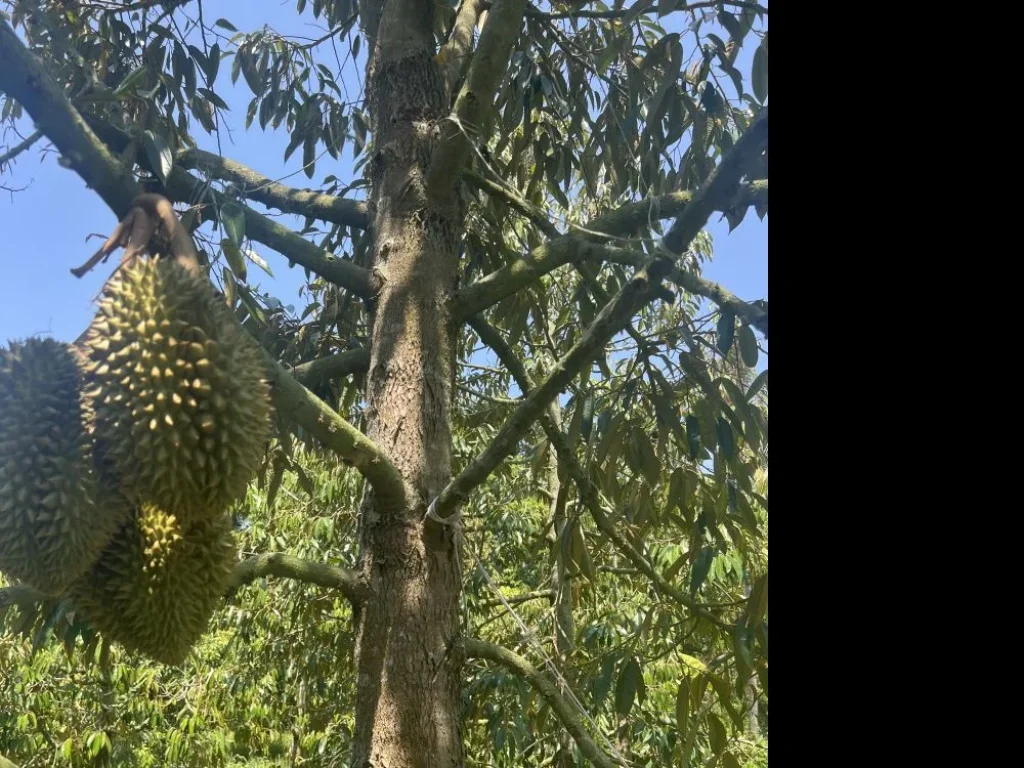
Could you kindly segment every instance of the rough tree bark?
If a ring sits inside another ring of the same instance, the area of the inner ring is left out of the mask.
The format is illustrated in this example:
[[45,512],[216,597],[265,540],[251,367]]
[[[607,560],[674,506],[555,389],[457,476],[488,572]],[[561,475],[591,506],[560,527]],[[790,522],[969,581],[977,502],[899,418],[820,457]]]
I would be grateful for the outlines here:
[[449,98],[443,70],[435,58],[433,4],[427,0],[391,0],[383,4],[368,0],[363,29],[373,46],[367,74],[367,93],[375,135],[371,171],[373,211],[373,328],[367,384],[368,434],[400,470],[406,485],[406,502],[399,507],[368,495],[361,509],[361,567],[377,593],[360,608],[357,618],[357,678],[356,722],[351,763],[355,768],[446,768],[464,765],[460,723],[461,660],[456,642],[461,579],[454,535],[445,527],[423,521],[427,506],[447,484],[451,475],[451,395],[454,377],[456,327],[447,307],[455,285],[461,210],[451,206],[439,211],[425,196],[423,182],[436,145],[440,121],[448,114]]

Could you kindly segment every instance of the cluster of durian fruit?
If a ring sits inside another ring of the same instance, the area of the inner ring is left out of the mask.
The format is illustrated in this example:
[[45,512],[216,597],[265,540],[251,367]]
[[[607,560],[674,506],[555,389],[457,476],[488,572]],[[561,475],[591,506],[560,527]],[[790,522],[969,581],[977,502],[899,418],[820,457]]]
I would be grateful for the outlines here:
[[26,584],[47,595],[69,598],[77,614],[110,639],[163,663],[180,664],[204,632],[217,605],[229,587],[237,557],[230,508],[242,498],[270,437],[270,400],[262,354],[205,278],[168,259],[140,258],[122,266],[105,287],[94,320],[80,343],[71,345],[48,339],[28,339],[0,348],[0,569],[8,578]]

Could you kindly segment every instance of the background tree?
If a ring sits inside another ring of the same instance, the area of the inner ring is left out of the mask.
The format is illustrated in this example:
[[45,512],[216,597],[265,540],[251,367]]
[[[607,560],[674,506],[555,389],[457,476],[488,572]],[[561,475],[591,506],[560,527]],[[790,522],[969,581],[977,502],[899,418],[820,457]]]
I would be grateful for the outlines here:
[[[225,299],[271,357],[278,430],[262,472],[235,516],[246,553],[223,611],[187,665],[175,671],[132,659],[81,624],[67,602],[46,602],[17,584],[0,591],[0,608],[15,636],[0,644],[0,751],[24,764],[253,765],[261,764],[387,766],[763,763],[767,720],[767,368],[767,302],[748,303],[700,276],[712,244],[702,229],[713,213],[737,225],[750,210],[767,213],[767,7],[748,2],[535,5],[516,0],[449,5],[418,0],[297,2],[295,11],[326,23],[322,38],[299,41],[252,23],[211,17],[210,2],[5,2],[0,28],[0,120],[24,130],[0,158],[3,171],[28,149],[51,147],[121,217],[139,189],[155,189],[177,202]],[[220,149],[234,118],[223,95],[236,83],[251,93],[244,125],[282,131],[285,158],[302,149],[303,170],[317,188],[300,190],[226,158]],[[251,268],[270,269],[253,244],[281,253],[304,273],[306,306],[297,311],[257,288]],[[348,149],[357,162],[348,179],[340,176]],[[746,72],[737,65],[742,48],[754,49]],[[294,229],[275,221],[274,209],[294,218]]]

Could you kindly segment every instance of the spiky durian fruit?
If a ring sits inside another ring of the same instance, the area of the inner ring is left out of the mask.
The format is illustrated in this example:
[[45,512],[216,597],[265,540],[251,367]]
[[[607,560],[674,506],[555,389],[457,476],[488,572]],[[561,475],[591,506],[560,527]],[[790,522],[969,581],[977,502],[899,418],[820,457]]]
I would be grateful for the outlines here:
[[270,436],[270,402],[263,361],[255,342],[240,328],[207,280],[191,273],[172,260],[137,259],[109,281],[86,341],[97,435],[126,487],[140,499],[151,501],[187,522],[198,510],[214,515],[242,497]]
[[68,590],[76,611],[95,628],[123,646],[166,664],[180,664],[204,632],[216,607],[228,588],[237,557],[230,518],[221,514],[183,524],[175,516],[149,504],[142,504],[129,522],[124,525],[93,567]]
[[80,362],[72,347],[50,339],[29,339],[0,350],[0,571],[47,594],[56,595],[94,563],[130,510],[117,493],[108,490],[96,470],[87,427],[90,417],[86,400],[82,396]]

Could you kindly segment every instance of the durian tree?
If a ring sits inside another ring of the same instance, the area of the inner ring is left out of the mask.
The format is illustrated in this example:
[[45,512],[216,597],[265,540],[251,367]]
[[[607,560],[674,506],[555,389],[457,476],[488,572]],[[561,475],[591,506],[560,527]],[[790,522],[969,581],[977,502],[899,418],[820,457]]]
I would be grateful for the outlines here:
[[[284,489],[311,501],[290,519],[331,520],[326,530],[297,524],[298,538],[243,533],[245,555],[216,588],[225,593],[213,630],[229,631],[223,616],[254,593],[279,589],[278,581],[310,586],[351,609],[333,631],[351,637],[351,658],[318,675],[348,681],[351,728],[314,747],[294,737],[288,759],[316,765],[460,766],[522,763],[520,739],[537,729],[547,733],[531,742],[530,764],[737,763],[738,745],[767,701],[767,301],[744,299],[701,276],[711,243],[704,228],[713,215],[737,226],[749,212],[767,215],[767,8],[751,1],[533,4],[520,0],[297,2],[295,12],[323,24],[322,36],[298,41],[275,33],[258,19],[215,18],[203,2],[0,2],[0,119],[10,129],[29,129],[0,156],[5,178],[19,155],[49,146],[111,208],[113,222],[131,217],[140,192],[156,193],[175,203],[200,261],[183,302],[174,276],[145,283],[145,270],[174,270],[155,261],[95,266],[113,273],[90,333],[85,371],[99,395],[85,404],[118,493],[148,497],[134,514],[131,535],[152,534],[152,541],[187,540],[172,530],[195,507],[196,446],[209,446],[218,468],[249,467],[239,456],[253,456],[248,499],[204,481],[203,504],[236,499],[236,517],[261,519]],[[169,336],[187,369],[198,413],[236,413],[237,420],[195,417],[203,430],[159,446],[160,462],[133,462],[161,392],[152,381],[171,380],[158,366],[113,367],[122,340],[168,356]],[[87,655],[110,652],[102,620],[73,591],[56,594],[14,582],[0,593],[0,610],[17,604],[19,626],[43,645],[51,632]],[[286,160],[301,147],[304,172],[315,186],[304,190],[223,155],[219,139],[234,128],[278,131]],[[294,312],[259,292],[249,266],[270,269],[256,245],[304,271],[306,306]],[[5,465],[0,510],[36,509],[20,484],[51,482],[27,459]],[[516,718],[513,738],[483,754],[478,729]],[[265,423],[272,437],[258,454],[232,447],[251,436],[239,423]],[[322,483],[344,483],[348,507],[325,516]],[[247,88],[249,104],[244,122],[230,110],[222,95]],[[191,763],[167,755],[155,764],[228,764],[230,749]],[[190,377],[212,367],[210,398],[235,393],[203,412],[207,380]],[[140,391],[150,398],[114,418],[103,415]],[[310,462],[328,462],[320,483],[302,482]],[[114,652],[146,654],[146,645],[115,640]],[[0,375],[20,361],[24,345],[0,359]],[[265,379],[273,415],[253,396]],[[344,81],[361,66],[357,97]],[[162,581],[173,606],[177,580]],[[301,531],[324,544],[301,546]]]

